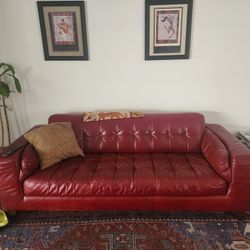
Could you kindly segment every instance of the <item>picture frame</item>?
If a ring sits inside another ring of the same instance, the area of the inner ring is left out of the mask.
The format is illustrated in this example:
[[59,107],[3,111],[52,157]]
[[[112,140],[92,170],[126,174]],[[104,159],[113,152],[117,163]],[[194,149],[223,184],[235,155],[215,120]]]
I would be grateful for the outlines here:
[[45,60],[88,60],[88,53],[87,40],[86,25],[85,8],[84,1],[38,1],[37,3],[42,39],[44,52],[44,56]]
[[145,60],[157,60],[180,59],[189,59],[190,55],[191,24],[192,20],[192,16],[193,0],[146,0],[145,3]]

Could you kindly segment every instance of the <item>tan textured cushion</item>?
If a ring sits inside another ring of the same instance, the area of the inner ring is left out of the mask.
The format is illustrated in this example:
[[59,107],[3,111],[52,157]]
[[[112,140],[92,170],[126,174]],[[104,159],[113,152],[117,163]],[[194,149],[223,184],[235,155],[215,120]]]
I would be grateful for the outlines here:
[[84,156],[84,155],[77,141],[73,130],[71,127],[71,123],[65,122],[60,123],[52,123],[48,125],[35,129],[25,134],[24,137],[33,145],[37,152],[40,158],[41,162],[41,168],[43,169],[48,167],[64,159],[75,156],[80,155]]
[[83,121],[86,122],[96,121],[105,120],[121,119],[130,118],[137,118],[144,117],[144,115],[142,112],[132,111],[97,111],[93,112],[85,112],[83,115]]

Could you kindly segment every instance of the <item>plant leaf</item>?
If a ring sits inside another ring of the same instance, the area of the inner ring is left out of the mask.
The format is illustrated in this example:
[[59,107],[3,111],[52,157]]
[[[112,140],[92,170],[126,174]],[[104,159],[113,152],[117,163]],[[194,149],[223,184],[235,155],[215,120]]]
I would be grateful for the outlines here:
[[7,66],[6,67],[11,71],[14,76],[15,72],[15,71],[12,65],[4,63],[6,64],[3,64]]
[[9,97],[10,93],[10,90],[8,85],[3,82],[0,82],[0,95],[4,96],[5,97]]
[[21,89],[22,91],[21,86],[19,81],[13,74],[14,82],[15,80],[15,85],[17,92],[21,93]]
[[19,81],[14,75],[8,74],[6,75],[8,75],[14,79],[15,83],[16,90],[20,93],[21,93],[21,86]]
[[[8,68],[4,70],[3,73],[0,74],[0,78],[1,77],[9,71],[11,70]],[[12,76],[11,74],[10,76]]]

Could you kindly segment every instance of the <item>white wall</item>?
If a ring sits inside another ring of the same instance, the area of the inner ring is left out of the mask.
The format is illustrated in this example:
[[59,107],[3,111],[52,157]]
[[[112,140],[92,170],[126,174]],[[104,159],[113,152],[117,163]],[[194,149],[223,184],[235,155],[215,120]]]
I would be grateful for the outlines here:
[[181,60],[144,61],[144,0],[86,0],[88,43],[89,47],[90,61],[44,61],[43,49],[36,1],[30,0],[0,0],[0,60],[14,65],[23,87],[23,95],[15,95],[15,112],[12,112],[12,120],[16,116],[17,122],[12,122],[14,138],[35,124],[45,123],[49,115],[54,113],[103,109],[133,109],[155,111],[199,111],[205,113],[207,122],[214,122],[224,124],[230,131],[245,130],[250,129],[250,69],[249,65],[250,51],[250,0],[194,0],[191,46],[191,60]]

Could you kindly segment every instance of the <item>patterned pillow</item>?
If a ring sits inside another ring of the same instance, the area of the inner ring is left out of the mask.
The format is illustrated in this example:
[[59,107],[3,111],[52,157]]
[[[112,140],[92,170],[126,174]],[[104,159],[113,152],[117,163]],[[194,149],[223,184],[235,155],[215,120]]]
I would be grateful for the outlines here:
[[130,118],[135,118],[144,117],[144,115],[142,112],[130,111],[104,111],[106,112],[101,111],[97,111],[95,112],[85,112],[83,115],[83,121],[86,122],[96,121],[105,120],[121,119]]
[[72,157],[79,155],[85,156],[84,155],[77,141],[73,130],[71,127],[71,123],[67,122],[63,122],[59,123],[52,123],[36,129],[32,130],[24,135],[27,141],[28,141],[33,145],[39,156],[41,161],[41,168],[43,169],[49,167],[62,160],[67,158]]

